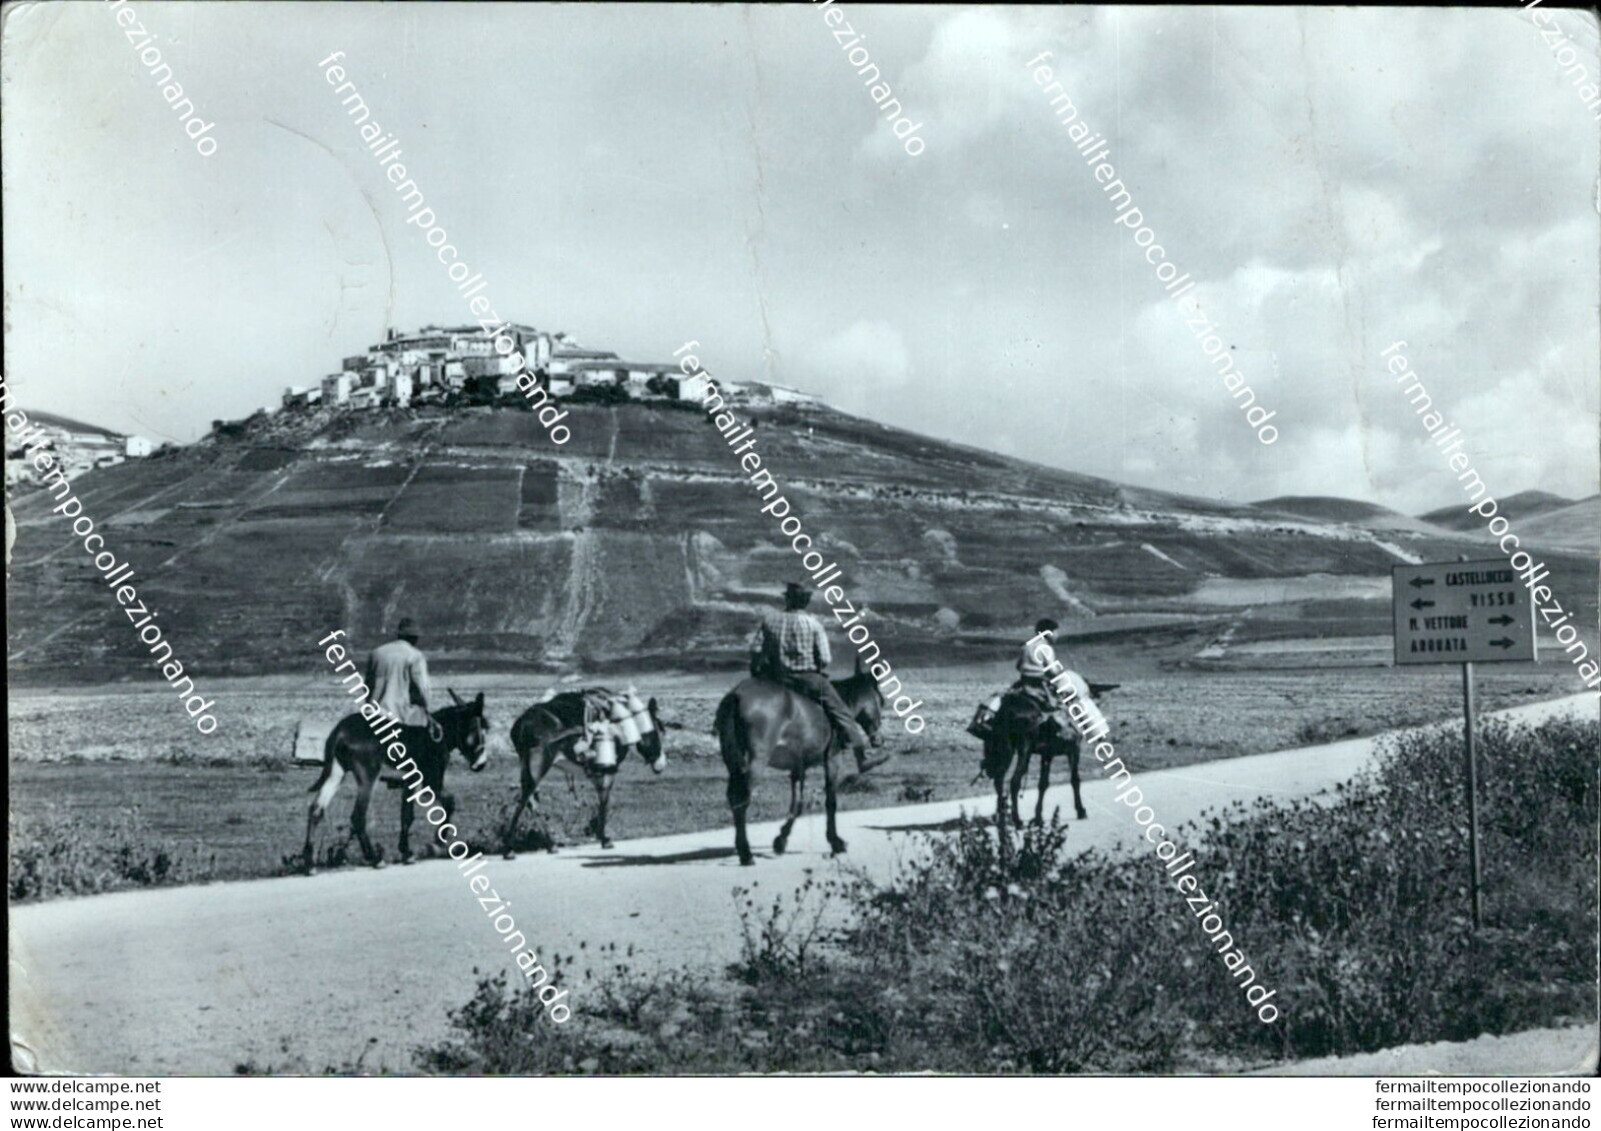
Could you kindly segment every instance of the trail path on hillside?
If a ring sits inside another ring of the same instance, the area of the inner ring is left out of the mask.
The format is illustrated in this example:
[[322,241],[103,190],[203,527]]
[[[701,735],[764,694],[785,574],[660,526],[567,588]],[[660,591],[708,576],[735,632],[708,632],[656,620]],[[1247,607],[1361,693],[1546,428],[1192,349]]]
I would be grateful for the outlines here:
[[609,415],[611,433],[606,461],[563,466],[563,474],[568,476],[558,494],[559,521],[563,530],[572,532],[571,558],[569,563],[566,604],[549,644],[552,657],[569,658],[574,656],[585,628],[599,606],[604,594],[605,579],[602,569],[602,548],[593,526],[601,490],[600,476],[611,469],[614,464],[619,425],[614,408]]
[[[493,972],[513,965],[477,900],[450,862],[432,860],[409,868],[349,869],[320,875],[114,894],[11,909],[12,1039],[24,1043],[42,1071],[142,1073],[228,1073],[241,1061],[312,1071],[356,1059],[374,1038],[365,1067],[409,1068],[408,1049],[446,1033],[446,1012],[469,999],[477,971]],[[570,954],[608,942],[639,948],[643,968],[656,963],[717,966],[737,958],[740,934],[730,890],[755,883],[762,901],[797,887],[809,870],[831,870],[819,812],[810,811],[796,826],[787,857],[770,855],[776,823],[752,826],[758,866],[739,868],[728,828],[624,842],[609,852],[590,846],[508,862],[490,856],[482,869],[538,952]],[[1137,774],[1144,798],[1169,829],[1237,799],[1307,796],[1347,779],[1372,761],[1374,739],[1363,739]],[[882,877],[905,852],[911,831],[938,827],[964,811],[991,814],[993,799],[840,813],[839,826],[850,847],[846,860]],[[1092,776],[1083,785],[1089,819],[1072,823],[1070,847],[1142,850],[1131,812],[1113,800],[1108,782]],[[1579,695],[1496,713],[1524,721],[1595,710],[1594,695]],[[779,776],[767,772],[757,786],[768,792],[784,788]],[[1071,808],[1066,784],[1053,789],[1050,801]],[[587,987],[575,981],[571,999],[580,1001]]]

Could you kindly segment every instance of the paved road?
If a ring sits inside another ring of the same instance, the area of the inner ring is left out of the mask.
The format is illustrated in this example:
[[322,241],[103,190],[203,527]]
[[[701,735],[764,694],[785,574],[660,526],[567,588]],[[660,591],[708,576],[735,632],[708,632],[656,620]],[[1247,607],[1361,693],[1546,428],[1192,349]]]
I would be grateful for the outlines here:
[[[513,967],[475,896],[449,862],[432,860],[410,868],[352,869],[320,875],[114,894],[14,908],[11,916],[12,1034],[42,1070],[164,1074],[228,1073],[241,1061],[314,1071],[367,1054],[365,1066],[407,1067],[409,1048],[446,1032],[446,1012],[468,1000],[478,971]],[[612,851],[584,848],[508,861],[490,857],[483,870],[540,954],[568,954],[609,941],[637,946],[650,963],[720,965],[737,957],[740,939],[730,891],[758,881],[763,897],[797,886],[808,869],[830,869],[820,814],[798,823],[785,858],[763,853],[752,870],[738,867],[729,829],[621,842]],[[1237,799],[1307,796],[1348,778],[1372,759],[1371,738],[1228,760],[1138,775],[1146,801],[1169,828]],[[850,861],[883,875],[908,845],[908,832],[949,821],[963,810],[993,813],[993,799],[841,813]],[[1129,810],[1114,801],[1106,781],[1089,779],[1083,788],[1090,819],[1072,824],[1071,845],[1141,851]],[[1526,720],[1597,709],[1591,694],[1501,711]],[[752,827],[752,844],[769,847],[777,825]]]
[[[1275,1076],[1414,1076],[1431,1074],[1493,1077],[1561,1075],[1594,1076],[1598,1061],[1597,1033],[1593,1027],[1581,1025],[1539,1029],[1498,1036],[1484,1035],[1468,1041],[1415,1044],[1345,1057],[1314,1058],[1263,1070],[1254,1075]],[[1574,1097],[1558,1094],[1547,1098],[1569,1099]]]

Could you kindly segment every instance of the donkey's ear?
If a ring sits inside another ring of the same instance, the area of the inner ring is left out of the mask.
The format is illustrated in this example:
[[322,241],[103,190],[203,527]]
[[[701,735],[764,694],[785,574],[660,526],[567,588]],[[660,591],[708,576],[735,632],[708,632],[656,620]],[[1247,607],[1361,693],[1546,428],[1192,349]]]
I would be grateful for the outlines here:
[[649,713],[656,722],[659,729],[682,729],[682,723],[662,719],[659,715],[657,700],[653,697],[648,700],[647,707]]
[[475,700],[476,708],[479,713],[482,713],[485,701],[484,693],[481,690],[477,695]]
[[463,705],[463,701],[452,688],[447,687],[447,691],[455,704],[458,705]]

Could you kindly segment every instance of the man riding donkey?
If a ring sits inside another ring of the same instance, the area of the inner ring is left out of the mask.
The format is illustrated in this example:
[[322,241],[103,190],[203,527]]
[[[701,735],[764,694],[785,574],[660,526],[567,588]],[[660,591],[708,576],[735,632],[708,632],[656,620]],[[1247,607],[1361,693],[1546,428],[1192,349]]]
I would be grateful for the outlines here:
[[805,611],[812,593],[793,581],[786,586],[783,611],[765,615],[750,640],[752,678],[740,682],[719,704],[713,729],[729,774],[728,799],[734,820],[736,852],[743,866],[755,863],[747,837],[747,815],[755,766],[760,760],[788,774],[791,790],[789,813],[773,845],[774,854],[783,854],[802,807],[805,774],[808,768],[822,767],[825,786],[826,835],[832,853],[843,853],[847,847],[836,828],[837,784],[834,755],[848,748],[854,752],[858,774],[887,762],[889,754],[870,756],[866,747],[882,744],[878,736],[884,697],[874,678],[863,670],[860,653],[852,676],[832,682],[825,673],[831,657],[823,623]]
[[[1058,659],[1052,642],[1061,626],[1049,616],[1036,622],[1034,636],[1025,642],[1015,666],[1019,677],[1007,691],[979,707],[969,731],[985,743],[981,775],[991,777],[997,794],[997,825],[1004,829],[1009,814],[1017,828],[1023,824],[1018,807],[1019,793],[1033,753],[1040,753],[1041,765],[1034,824],[1041,824],[1052,759],[1064,755],[1068,758],[1076,814],[1081,820],[1088,815],[1081,801],[1079,769],[1080,733],[1070,718],[1064,699],[1077,701],[1078,710],[1092,719],[1091,730],[1104,729],[1105,723],[1091,697],[1115,689],[1116,685],[1088,684]],[[1002,782],[1011,768],[1009,796]]]
[[819,704],[834,729],[839,749],[852,749],[860,775],[889,761],[889,753],[867,756],[867,746],[882,747],[880,735],[867,736],[825,672],[832,659],[824,625],[816,616],[806,611],[813,593],[796,582],[787,582],[784,595],[784,610],[767,612],[750,637],[751,675],[772,680]]

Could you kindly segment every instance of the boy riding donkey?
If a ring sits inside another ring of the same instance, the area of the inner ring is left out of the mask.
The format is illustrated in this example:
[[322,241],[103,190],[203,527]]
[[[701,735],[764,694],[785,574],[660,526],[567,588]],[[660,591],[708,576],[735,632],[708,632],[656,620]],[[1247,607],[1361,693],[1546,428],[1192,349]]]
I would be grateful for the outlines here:
[[[1076,814],[1081,820],[1088,816],[1080,796],[1079,758],[1081,737],[1068,715],[1060,690],[1065,687],[1069,697],[1077,697],[1099,718],[1091,697],[1114,689],[1117,685],[1088,684],[1060,662],[1051,643],[1060,626],[1055,620],[1047,617],[1035,622],[1035,635],[1025,642],[1016,665],[1018,680],[1003,694],[980,706],[968,731],[985,741],[981,775],[991,778],[997,794],[997,823],[1004,829],[1008,815],[1017,827],[1023,826],[1017,800],[1033,754],[1042,756],[1034,823],[1042,823],[1045,794],[1049,786],[1051,763],[1056,756],[1067,756]],[[1003,782],[1012,769],[1009,794]]]

